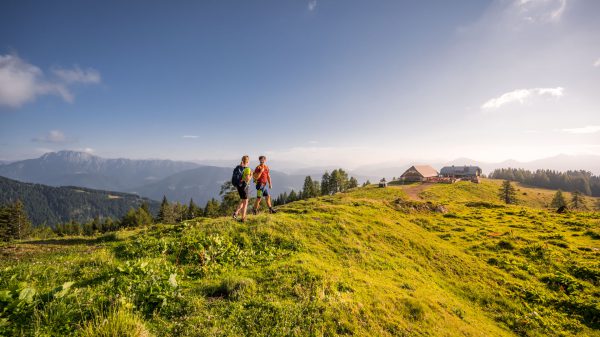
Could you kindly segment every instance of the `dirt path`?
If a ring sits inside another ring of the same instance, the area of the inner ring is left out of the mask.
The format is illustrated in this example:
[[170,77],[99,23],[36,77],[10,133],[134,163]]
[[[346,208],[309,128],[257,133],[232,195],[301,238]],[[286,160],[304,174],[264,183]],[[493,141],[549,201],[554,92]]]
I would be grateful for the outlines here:
[[402,188],[407,195],[410,199],[418,201],[422,201],[422,199],[419,195],[419,192],[420,193],[432,185],[431,183],[420,183],[422,184],[417,184],[406,186],[402,186]]

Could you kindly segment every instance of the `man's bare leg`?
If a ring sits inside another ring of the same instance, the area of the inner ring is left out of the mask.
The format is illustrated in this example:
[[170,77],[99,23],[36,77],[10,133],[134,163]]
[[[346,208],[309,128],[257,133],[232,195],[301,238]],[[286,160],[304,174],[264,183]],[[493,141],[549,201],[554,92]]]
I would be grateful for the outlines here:
[[255,213],[258,212],[259,206],[260,206],[261,198],[257,198],[254,205],[254,209],[253,209]]

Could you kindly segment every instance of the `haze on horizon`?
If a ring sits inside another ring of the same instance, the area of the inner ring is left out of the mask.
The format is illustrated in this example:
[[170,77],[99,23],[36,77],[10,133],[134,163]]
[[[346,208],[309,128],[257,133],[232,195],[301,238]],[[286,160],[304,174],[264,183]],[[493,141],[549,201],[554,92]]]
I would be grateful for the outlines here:
[[592,0],[515,0],[405,3],[396,1],[217,1],[180,4],[141,1],[69,2],[8,1],[0,4],[0,160],[16,160],[37,157],[43,153],[65,149],[84,151],[108,158],[158,158],[182,160],[212,160],[236,158],[243,154],[266,154],[272,159],[316,165],[362,165],[410,158],[416,160],[448,160],[465,157],[494,163],[507,159],[526,161],[562,154],[600,155],[600,2]]

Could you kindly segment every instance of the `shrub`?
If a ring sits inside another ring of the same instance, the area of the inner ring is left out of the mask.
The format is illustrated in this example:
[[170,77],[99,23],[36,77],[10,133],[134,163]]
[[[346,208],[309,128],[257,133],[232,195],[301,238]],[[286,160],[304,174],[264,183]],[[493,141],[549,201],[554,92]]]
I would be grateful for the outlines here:
[[512,250],[515,248],[513,244],[509,241],[505,240],[500,240],[497,245],[498,248],[508,250]]
[[111,337],[115,336],[132,337],[147,337],[151,335],[144,325],[142,321],[130,311],[124,309],[114,308],[105,313],[99,313],[90,320],[86,322],[85,326],[81,330],[79,335],[83,337]]
[[243,297],[249,295],[253,294],[256,290],[256,283],[253,279],[244,277],[233,276],[229,276],[220,280],[220,282],[215,285],[206,287],[205,290],[205,295],[213,297],[224,297],[230,299],[238,299]]
[[420,321],[424,319],[425,315],[425,308],[421,303],[416,300],[408,298],[403,300],[403,304],[406,310],[407,315],[409,319],[416,321]]

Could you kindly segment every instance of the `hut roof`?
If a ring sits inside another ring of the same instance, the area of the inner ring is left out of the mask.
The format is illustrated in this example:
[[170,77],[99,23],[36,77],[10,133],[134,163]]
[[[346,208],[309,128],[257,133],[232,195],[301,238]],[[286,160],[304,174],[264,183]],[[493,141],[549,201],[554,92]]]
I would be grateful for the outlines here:
[[480,174],[482,170],[477,166],[446,166],[441,169],[440,172],[441,175],[464,175],[466,174],[471,175],[475,175],[479,172]]
[[407,169],[403,175],[412,170],[413,169],[419,173],[421,175],[426,178],[429,177],[434,177],[438,175],[438,173],[435,169],[428,165],[414,165]]

